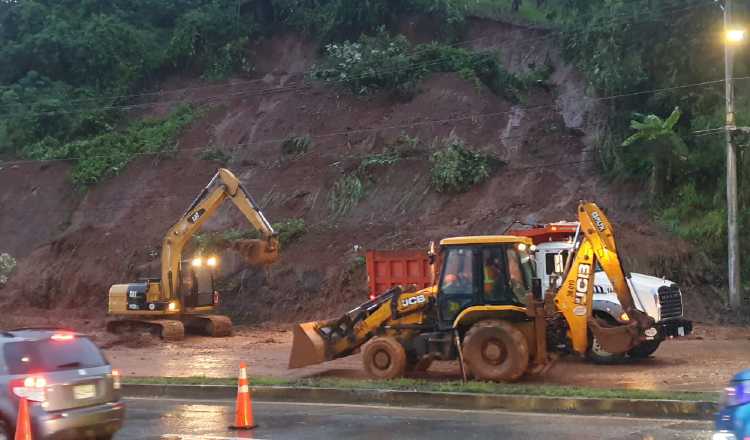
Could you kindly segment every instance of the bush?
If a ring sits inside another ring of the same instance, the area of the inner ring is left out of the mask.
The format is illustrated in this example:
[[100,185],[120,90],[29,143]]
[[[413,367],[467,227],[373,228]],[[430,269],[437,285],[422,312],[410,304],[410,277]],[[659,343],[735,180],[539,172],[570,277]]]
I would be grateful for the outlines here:
[[329,207],[334,216],[340,216],[349,212],[364,196],[364,186],[357,172],[346,175],[337,180],[334,184],[329,196]]
[[282,143],[281,148],[282,154],[287,155],[297,155],[306,153],[311,145],[312,141],[308,134],[304,136],[292,136],[288,138]]
[[[254,229],[234,229],[227,229],[229,230],[205,232],[195,235],[193,240],[198,251],[204,254],[208,254],[217,253],[231,245],[231,243],[239,240],[256,239],[260,239],[260,233]],[[279,242],[283,246],[289,245],[297,240],[307,232],[307,227],[304,219],[298,218],[296,219],[287,219],[277,223],[272,224],[273,229],[278,233]]]
[[0,253],[0,288],[4,286],[8,281],[10,275],[16,267],[16,260],[10,255],[6,253]]
[[382,27],[375,36],[362,35],[357,42],[346,42],[338,44],[330,44],[326,46],[326,58],[322,64],[312,67],[311,78],[338,85],[343,85],[355,94],[365,95],[377,90],[386,90],[391,91],[402,97],[411,97],[415,92],[418,82],[426,75],[433,72],[458,72],[464,78],[478,84],[483,82],[492,92],[515,102],[519,100],[519,92],[525,88],[526,83],[514,75],[506,71],[499,61],[499,53],[492,51],[475,52],[438,43],[425,44],[412,47],[403,35],[391,36]]
[[141,154],[175,151],[174,139],[197,116],[191,107],[180,107],[164,120],[152,119],[134,123],[122,131],[109,131],[91,138],[69,142],[62,142],[54,138],[48,137],[23,149],[24,156],[38,160],[61,159],[75,159],[75,164],[72,173],[72,180],[79,185],[89,185],[94,184],[107,176],[118,174],[133,158]]
[[463,141],[456,137],[452,137],[445,140],[443,149],[436,152],[431,157],[432,166],[431,173],[432,183],[437,192],[465,192],[473,186],[486,180],[500,161],[487,155],[472,151],[466,148]]
[[231,156],[220,149],[216,148],[206,148],[199,156],[200,160],[213,161],[223,164],[227,164],[231,160]]

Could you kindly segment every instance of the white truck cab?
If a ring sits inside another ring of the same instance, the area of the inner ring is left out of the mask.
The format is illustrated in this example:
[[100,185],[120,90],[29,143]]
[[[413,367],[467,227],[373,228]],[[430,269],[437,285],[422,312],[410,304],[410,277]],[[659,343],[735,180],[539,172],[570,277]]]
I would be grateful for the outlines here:
[[[655,352],[661,342],[667,338],[684,336],[692,332],[692,323],[683,318],[682,294],[677,284],[669,280],[639,273],[627,273],[626,277],[635,306],[653,318],[660,333],[651,341],[646,341],[627,354],[634,358],[644,358]],[[543,291],[547,292],[554,278],[561,276],[567,259],[574,247],[573,238],[578,222],[559,222],[545,225],[540,225],[531,229],[510,231],[514,235],[523,235],[531,237],[536,246],[536,255],[537,275],[541,278]],[[629,319],[623,310],[616,293],[605,272],[597,266],[592,307],[594,316],[612,325],[623,324]],[[588,357],[595,362],[604,363],[612,363],[622,360],[623,355],[616,355],[603,351],[595,339]]]

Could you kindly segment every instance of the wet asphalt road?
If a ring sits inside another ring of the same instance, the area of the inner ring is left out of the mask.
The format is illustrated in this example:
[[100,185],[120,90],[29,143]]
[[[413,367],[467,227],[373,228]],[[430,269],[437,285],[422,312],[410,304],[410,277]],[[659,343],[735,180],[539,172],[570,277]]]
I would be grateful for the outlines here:
[[635,419],[620,417],[553,415],[483,411],[402,408],[396,407],[268,402],[254,402],[255,421],[261,426],[251,432],[229,431],[226,426],[233,420],[233,401],[194,401],[159,399],[127,399],[128,415],[124,429],[116,436],[117,440],[171,439],[196,440],[217,440],[243,438],[266,439],[374,439],[427,439],[434,440],[503,439],[507,440],[546,439],[562,440],[567,439],[587,440],[602,439],[648,440],[657,439],[710,439],[711,422]]

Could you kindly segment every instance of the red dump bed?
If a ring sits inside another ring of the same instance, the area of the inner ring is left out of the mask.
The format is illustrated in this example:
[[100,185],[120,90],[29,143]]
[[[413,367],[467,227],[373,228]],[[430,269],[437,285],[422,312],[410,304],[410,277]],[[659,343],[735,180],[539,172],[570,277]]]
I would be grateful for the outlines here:
[[368,285],[369,295],[371,299],[395,286],[414,284],[419,289],[429,287],[432,283],[428,256],[425,250],[407,250],[385,251],[370,250],[366,252],[366,261],[368,277]]

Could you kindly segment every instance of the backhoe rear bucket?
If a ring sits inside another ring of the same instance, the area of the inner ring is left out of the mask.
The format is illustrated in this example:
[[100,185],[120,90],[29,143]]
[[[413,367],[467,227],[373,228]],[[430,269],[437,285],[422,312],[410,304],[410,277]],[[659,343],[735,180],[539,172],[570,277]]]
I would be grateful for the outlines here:
[[316,330],[317,322],[307,322],[295,326],[293,330],[293,343],[288,366],[290,369],[299,368],[310,365],[318,364],[326,361],[326,342]]
[[249,265],[256,266],[270,265],[279,259],[279,249],[278,245],[274,246],[269,246],[269,242],[265,240],[255,239],[243,239],[234,241],[231,246],[235,250],[244,258]]

